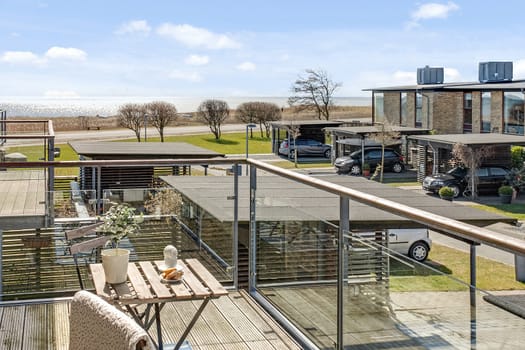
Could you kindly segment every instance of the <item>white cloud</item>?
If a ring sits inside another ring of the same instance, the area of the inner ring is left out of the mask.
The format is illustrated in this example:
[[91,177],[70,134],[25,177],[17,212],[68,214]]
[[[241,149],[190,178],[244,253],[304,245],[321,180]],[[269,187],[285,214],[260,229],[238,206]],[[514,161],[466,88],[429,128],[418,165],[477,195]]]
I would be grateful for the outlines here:
[[198,82],[202,81],[202,78],[198,73],[194,72],[188,72],[177,70],[173,70],[169,75],[170,78],[178,80],[182,80],[192,82]]
[[7,51],[2,55],[1,60],[4,62],[16,64],[37,64],[42,62],[37,55],[32,52],[28,51]]
[[151,32],[151,28],[148,24],[146,20],[134,20],[122,24],[115,32],[115,33],[120,35],[129,34],[138,34],[147,35]]
[[166,23],[157,28],[157,34],[174,39],[183,44],[190,47],[202,47],[210,49],[232,49],[239,48],[240,44],[225,34],[219,34],[208,31],[207,29],[195,27],[187,24],[175,25],[168,23]]
[[253,71],[256,69],[256,65],[254,63],[246,61],[240,64],[236,67],[238,70],[245,71]]
[[416,77],[416,72],[398,71],[394,72],[394,73],[392,78],[395,85],[411,85],[415,84],[417,80]]
[[433,19],[447,19],[451,12],[459,10],[459,6],[455,3],[450,0],[447,4],[435,3],[425,3],[420,5],[411,15],[411,21],[407,24],[407,28],[411,28],[419,26],[420,21],[424,20]]
[[58,59],[79,60],[85,60],[87,55],[85,51],[75,48],[69,48],[59,47],[55,46],[50,48],[45,54],[45,57],[49,59]]
[[44,97],[55,98],[75,98],[80,96],[74,91],[66,90],[65,90],[49,90],[44,92]]
[[463,80],[458,70],[453,68],[444,68],[444,81],[445,83],[452,82],[460,82]]
[[518,60],[514,60],[513,63],[513,79],[524,79],[525,77],[525,59],[520,59]]
[[198,55],[190,55],[185,59],[185,63],[191,65],[197,65],[195,66],[205,65],[209,63],[209,58],[208,56]]

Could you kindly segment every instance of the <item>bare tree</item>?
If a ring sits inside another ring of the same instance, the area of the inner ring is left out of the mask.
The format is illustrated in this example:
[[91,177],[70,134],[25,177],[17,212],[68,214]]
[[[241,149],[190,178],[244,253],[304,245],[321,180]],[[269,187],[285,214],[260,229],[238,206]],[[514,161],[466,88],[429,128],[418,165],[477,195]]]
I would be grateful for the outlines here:
[[477,170],[480,166],[483,160],[493,155],[495,147],[486,145],[478,147],[470,147],[460,143],[456,143],[453,147],[452,154],[454,158],[468,168],[469,175],[468,176],[469,181],[466,189],[463,194],[467,196],[469,192],[472,199],[477,198],[477,189],[478,177],[476,176]]
[[329,120],[331,107],[333,106],[333,94],[343,84],[332,81],[327,72],[323,70],[317,70],[307,69],[305,71],[307,75],[306,77],[300,76],[298,78],[292,86],[291,90],[294,95],[289,97],[288,102],[291,106],[295,106],[302,110],[313,110],[317,113],[318,119],[324,119]]
[[[266,133],[266,137],[270,137],[270,122],[282,119],[281,110],[276,104],[264,102],[247,102],[241,104],[237,109],[237,119],[244,123],[258,123],[260,129],[261,137],[264,137],[263,131]],[[250,136],[253,137],[253,132]]]
[[145,108],[152,125],[156,128],[159,133],[161,142],[164,142],[164,128],[177,119],[177,110],[174,104],[162,101],[155,101],[146,104]]
[[374,133],[368,135],[368,138],[375,140],[381,144],[381,162],[371,178],[375,178],[377,175],[378,169],[380,174],[380,182],[383,183],[384,163],[385,146],[392,144],[400,139],[400,132],[393,130],[393,125],[389,123],[387,119],[382,123],[376,122],[376,128],[378,128],[378,132]]
[[207,124],[212,132],[215,136],[216,140],[219,140],[221,136],[221,124],[226,120],[229,115],[229,106],[225,101],[209,99],[202,102],[199,106],[197,110],[197,116],[199,120]]
[[143,125],[144,121],[144,116],[146,112],[143,105],[130,103],[121,106],[118,111],[118,115],[117,117],[119,126],[132,130],[135,134],[138,142],[141,142],[141,129]]

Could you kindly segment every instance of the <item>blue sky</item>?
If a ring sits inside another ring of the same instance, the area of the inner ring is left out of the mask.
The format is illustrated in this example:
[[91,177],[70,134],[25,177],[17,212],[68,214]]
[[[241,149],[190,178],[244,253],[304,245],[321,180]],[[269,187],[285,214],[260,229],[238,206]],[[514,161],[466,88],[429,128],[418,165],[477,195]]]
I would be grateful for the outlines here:
[[289,96],[292,83],[306,68],[326,70],[334,81],[342,83],[337,96],[369,96],[361,89],[415,83],[417,68],[427,65],[445,67],[445,82],[476,80],[479,61],[514,61],[514,78],[525,78],[525,42],[522,25],[525,2],[516,0],[490,3],[475,1],[369,1],[335,0],[195,1],[164,0],[144,1],[88,1],[2,0],[0,4],[0,96],[74,97],[95,96],[185,96],[206,98],[236,96]]

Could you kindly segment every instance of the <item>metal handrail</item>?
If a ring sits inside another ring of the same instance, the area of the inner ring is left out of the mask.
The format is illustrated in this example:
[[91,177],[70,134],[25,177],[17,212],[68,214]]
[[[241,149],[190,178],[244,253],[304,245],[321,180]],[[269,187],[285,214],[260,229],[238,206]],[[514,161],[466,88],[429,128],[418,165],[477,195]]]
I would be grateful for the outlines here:
[[247,159],[248,164],[252,165],[260,169],[340,196],[346,196],[361,203],[405,217],[436,230],[449,234],[455,238],[489,245],[512,253],[525,255],[525,240],[521,240],[482,228],[455,220],[396,202],[326,181],[288,170],[260,161],[252,159]]
[[154,166],[181,164],[194,165],[211,164],[246,164],[260,169],[339,196],[344,196],[364,204],[405,217],[435,230],[445,233],[454,238],[487,245],[516,254],[525,255],[525,241],[483,228],[465,223],[396,202],[323,180],[272,165],[255,159],[237,157],[233,158],[185,159],[154,159],[132,160],[106,160],[31,162],[0,162],[0,167],[11,168],[71,167]]

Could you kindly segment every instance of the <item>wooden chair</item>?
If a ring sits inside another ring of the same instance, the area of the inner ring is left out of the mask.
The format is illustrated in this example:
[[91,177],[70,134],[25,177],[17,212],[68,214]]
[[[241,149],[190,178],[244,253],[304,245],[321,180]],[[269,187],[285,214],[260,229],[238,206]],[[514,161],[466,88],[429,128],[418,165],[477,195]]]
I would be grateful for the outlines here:
[[68,251],[73,257],[81,289],[85,289],[79,264],[79,260],[83,259],[86,266],[90,263],[97,262],[99,256],[98,252],[107,242],[109,238],[105,236],[96,236],[96,230],[103,223],[96,223],[94,224],[70,230],[65,231],[65,237],[68,243]]
[[131,318],[123,312],[99,297],[87,291],[79,291],[75,295],[71,303],[71,308],[69,322],[70,329],[69,346],[69,350],[98,350],[102,349],[123,350],[150,350],[154,349],[153,345],[146,331],[142,328]]

